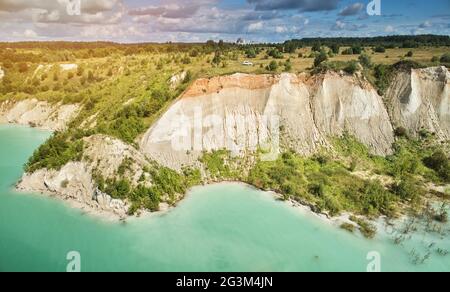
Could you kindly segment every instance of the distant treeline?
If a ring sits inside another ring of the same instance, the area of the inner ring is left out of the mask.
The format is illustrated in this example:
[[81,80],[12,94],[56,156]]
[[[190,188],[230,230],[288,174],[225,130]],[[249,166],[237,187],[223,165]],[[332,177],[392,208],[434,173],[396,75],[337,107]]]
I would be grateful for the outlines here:
[[367,46],[382,46],[388,48],[415,48],[423,46],[431,46],[435,47],[440,46],[450,46],[450,36],[438,35],[418,35],[412,36],[398,35],[396,36],[374,37],[353,37],[331,38],[311,38],[295,39],[285,42],[285,44],[295,44],[297,47],[321,45],[330,47],[334,45],[343,46],[352,46],[356,45]]
[[[0,43],[0,59],[4,62],[8,61],[13,63],[20,62],[40,63],[45,62],[70,61],[77,59],[102,58],[116,54],[128,56],[144,53],[188,53],[195,56],[200,53],[209,53],[223,49],[231,48],[233,45],[222,42],[194,43],[166,43],[162,44],[154,43],[124,44],[109,42],[59,42],[22,42]],[[35,52],[24,52],[21,50],[38,50]]]

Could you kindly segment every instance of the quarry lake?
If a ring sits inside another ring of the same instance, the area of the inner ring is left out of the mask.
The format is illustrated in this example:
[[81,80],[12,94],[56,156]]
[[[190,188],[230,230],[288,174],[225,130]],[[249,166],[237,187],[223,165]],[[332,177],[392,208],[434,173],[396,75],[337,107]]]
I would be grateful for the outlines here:
[[[272,195],[238,184],[223,184],[194,188],[178,207],[166,213],[128,220],[124,223],[107,222],[85,215],[81,211],[70,208],[63,202],[40,195],[14,193],[13,187],[23,172],[23,165],[35,149],[48,138],[51,133],[25,127],[0,125],[0,271],[66,271],[68,252],[75,251],[81,255],[81,271],[366,271],[373,258],[367,255],[380,255],[381,271],[450,271],[450,256],[442,253],[450,248],[449,235],[417,233],[400,244],[395,244],[392,236],[382,232],[373,240],[364,239],[360,235],[346,232],[309,213],[275,200]],[[418,258],[427,259],[420,263],[416,262]]]

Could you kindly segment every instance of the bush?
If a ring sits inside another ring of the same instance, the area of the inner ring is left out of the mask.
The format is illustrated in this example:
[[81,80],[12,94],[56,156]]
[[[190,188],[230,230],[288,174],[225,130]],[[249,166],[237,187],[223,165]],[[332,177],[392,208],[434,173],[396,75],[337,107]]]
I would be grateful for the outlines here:
[[275,61],[271,61],[267,67],[267,70],[272,71],[276,71],[278,68],[278,63]]
[[385,53],[386,51],[385,47],[379,46],[377,47],[375,47],[374,51],[377,53]]
[[440,177],[444,182],[450,182],[450,160],[447,156],[442,150],[437,150],[439,151],[434,152],[431,156],[427,157],[423,160],[424,164],[429,168],[434,170]]
[[355,61],[350,61],[346,67],[344,69],[345,72],[352,75],[357,72],[358,68],[358,63]]
[[406,201],[417,202],[424,195],[424,191],[422,186],[420,182],[414,177],[410,175],[404,175],[400,180],[392,186],[393,193],[397,195],[401,200]]
[[408,137],[408,133],[406,128],[402,127],[397,127],[394,131],[395,136],[401,138],[403,138]]
[[311,52],[319,52],[323,49],[321,49],[321,45],[317,43],[313,45],[311,50],[313,51]]
[[353,47],[352,45],[352,50],[353,54],[357,55],[362,53],[363,49],[362,47],[358,45],[354,45]]
[[441,59],[440,57],[440,62],[443,63],[450,63],[450,53],[445,53],[447,54],[442,55]]
[[221,60],[221,53],[218,51],[216,51],[214,55],[214,57],[212,61],[212,64],[216,65],[220,64]]
[[338,53],[339,55],[340,50],[340,46],[337,44],[332,44],[330,48],[333,53],[337,55]]
[[363,67],[367,68],[371,68],[372,66],[372,61],[370,56],[364,53],[359,56],[359,61]]
[[284,57],[283,53],[278,50],[279,49],[271,49],[268,53],[269,56],[274,58],[276,59],[280,59],[284,58]]
[[314,67],[317,67],[322,63],[328,60],[328,57],[325,51],[321,51],[319,55],[315,58],[314,63]]
[[289,61],[287,61],[286,63],[285,61],[284,68],[285,66],[284,71],[287,72],[288,72],[292,70],[292,63]]
[[254,48],[250,48],[246,50],[245,53],[247,58],[256,58],[257,55],[255,50]]
[[409,57],[413,57],[414,53],[411,51],[410,51],[404,56]]
[[354,233],[356,228],[353,224],[348,223],[344,223],[342,224],[341,224],[340,228],[347,231],[351,233]]

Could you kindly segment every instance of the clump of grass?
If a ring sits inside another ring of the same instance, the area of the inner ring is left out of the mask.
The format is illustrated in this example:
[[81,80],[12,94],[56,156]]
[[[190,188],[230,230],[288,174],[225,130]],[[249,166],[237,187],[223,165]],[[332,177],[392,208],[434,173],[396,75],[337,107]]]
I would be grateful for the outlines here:
[[357,218],[356,216],[352,216],[351,215],[350,220],[358,224],[359,228],[360,231],[363,236],[370,239],[374,238],[377,232],[377,230],[375,226],[367,221],[363,219]]
[[340,228],[347,231],[351,233],[354,233],[356,229],[355,225],[348,223],[344,223],[340,225]]

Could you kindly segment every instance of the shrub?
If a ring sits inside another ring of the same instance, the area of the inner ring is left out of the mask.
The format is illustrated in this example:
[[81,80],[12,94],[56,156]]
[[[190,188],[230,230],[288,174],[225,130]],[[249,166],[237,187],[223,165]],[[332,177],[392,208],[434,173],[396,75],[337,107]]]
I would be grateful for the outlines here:
[[413,57],[414,53],[412,51],[408,51],[408,53],[404,56],[409,57]]
[[379,46],[377,47],[375,47],[374,51],[377,53],[385,53],[386,51],[385,47]]
[[321,45],[317,43],[313,45],[311,50],[313,51],[311,52],[320,52],[321,50]]
[[278,50],[279,49],[271,49],[268,53],[269,56],[274,58],[276,59],[280,59],[284,58],[284,57],[283,53]]
[[358,68],[358,63],[355,61],[350,61],[346,67],[344,69],[345,72],[349,74],[353,74],[352,75],[357,72]]
[[440,59],[440,62],[443,63],[450,63],[450,53],[445,53],[447,54],[442,55]]
[[403,127],[397,127],[394,131],[395,136],[400,138],[405,137],[409,136],[408,135],[407,129]]
[[424,191],[420,182],[414,177],[410,175],[404,175],[400,180],[392,186],[393,193],[397,195],[401,200],[406,201],[417,202],[424,195]]
[[372,67],[372,61],[370,56],[364,53],[359,56],[359,61],[363,67],[368,68]]
[[360,45],[354,45],[353,47],[352,45],[352,50],[353,54],[357,55],[362,53],[363,49]]
[[292,70],[292,63],[289,61],[287,61],[286,63],[285,61],[284,68],[285,66],[284,71],[287,72],[288,72]]
[[278,68],[278,63],[275,61],[271,61],[267,67],[267,70],[272,71],[276,71]]
[[221,63],[221,55],[220,51],[216,51],[214,55],[214,57],[212,61],[212,64],[217,65]]
[[317,56],[316,57],[314,61],[314,67],[318,67],[320,64],[328,60],[328,57],[325,51],[321,51],[319,55]]
[[257,55],[255,50],[254,48],[250,48],[246,50],[245,53],[247,58],[256,58]]
[[432,169],[437,172],[440,177],[443,181],[448,182],[450,181],[450,161],[446,154],[441,150],[437,150],[439,151],[434,152],[431,156],[427,157],[423,160],[424,164],[429,168]]
[[344,223],[342,224],[341,224],[340,228],[347,231],[351,233],[354,233],[356,228],[353,224],[348,223]]
[[339,55],[340,50],[340,46],[337,44],[332,44],[330,48],[333,53],[337,55],[338,53]]

